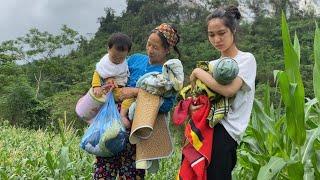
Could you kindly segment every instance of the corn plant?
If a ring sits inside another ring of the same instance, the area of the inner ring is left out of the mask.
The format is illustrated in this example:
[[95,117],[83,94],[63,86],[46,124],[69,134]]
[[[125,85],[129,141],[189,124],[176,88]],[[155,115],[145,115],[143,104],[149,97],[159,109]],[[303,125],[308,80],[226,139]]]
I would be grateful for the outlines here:
[[[79,142],[82,137],[76,136],[77,132],[72,128],[72,124],[67,124],[66,117],[58,122],[58,133],[45,130],[31,130],[9,126],[9,122],[0,118],[0,180],[17,179],[81,179],[92,179],[94,156],[87,153],[79,148]],[[173,154],[170,158],[166,158],[160,161],[159,171],[157,173],[153,174],[147,172],[146,179],[175,179],[181,160],[181,137],[183,136],[183,132],[171,127],[175,141]]]
[[60,120],[60,130],[59,135],[46,130],[31,130],[9,126],[8,123],[2,123],[0,127],[0,178],[5,180],[10,179],[92,179],[92,169],[94,157],[79,149],[79,145],[80,137],[76,136],[76,132],[70,127],[72,126],[66,124],[66,121]]
[[287,22],[284,15],[282,15],[282,35],[284,54],[285,71],[274,71],[275,78],[280,89],[281,100],[278,107],[274,107],[270,100],[270,90],[266,87],[263,102],[255,99],[253,109],[251,121],[238,151],[238,163],[233,175],[235,179],[320,179],[320,107],[319,98],[320,68],[319,64],[320,52],[320,32],[316,25],[314,44],[315,64],[313,72],[315,76],[313,80],[316,99],[306,99],[304,96],[304,89],[299,69],[300,65],[300,47],[298,38],[295,33],[294,44],[291,43]]

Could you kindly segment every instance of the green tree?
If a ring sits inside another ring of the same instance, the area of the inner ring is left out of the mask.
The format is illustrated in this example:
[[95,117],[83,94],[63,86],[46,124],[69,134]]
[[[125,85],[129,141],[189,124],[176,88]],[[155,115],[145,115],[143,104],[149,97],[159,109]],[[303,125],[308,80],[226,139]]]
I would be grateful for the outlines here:
[[35,98],[35,89],[31,87],[29,83],[20,66],[18,66],[11,62],[1,64],[0,69],[0,77],[1,81],[0,96],[0,116],[4,118],[9,120],[11,124],[20,126],[27,127],[35,128],[44,127],[50,123],[49,117],[48,106]]
[[[79,41],[80,37],[79,37],[77,32],[70,28],[65,25],[61,26],[61,33],[57,35],[53,35],[46,31],[42,32],[35,28],[30,29],[28,33],[25,36],[17,38],[16,40],[11,40],[1,43],[0,48],[0,61],[2,62],[7,61],[24,60],[28,62],[31,62],[35,60],[42,59],[49,59],[61,55],[62,50],[66,50],[67,47],[77,45]],[[60,50],[60,54],[56,52]]]
[[137,15],[139,13],[140,9],[145,2],[144,0],[128,0],[126,1],[127,3],[126,13],[131,13],[129,14]]
[[111,8],[106,8],[104,9],[105,13],[105,16],[103,17],[99,17],[98,20],[100,24],[100,26],[98,32],[99,33],[103,33],[110,34],[116,32],[120,30],[119,27],[118,20],[117,22],[117,17],[115,15],[115,11]]
[[17,46],[18,42],[19,41],[13,40],[9,40],[1,43],[0,48],[0,64],[2,63],[16,61],[14,60],[22,59],[24,58],[24,54],[22,48]]

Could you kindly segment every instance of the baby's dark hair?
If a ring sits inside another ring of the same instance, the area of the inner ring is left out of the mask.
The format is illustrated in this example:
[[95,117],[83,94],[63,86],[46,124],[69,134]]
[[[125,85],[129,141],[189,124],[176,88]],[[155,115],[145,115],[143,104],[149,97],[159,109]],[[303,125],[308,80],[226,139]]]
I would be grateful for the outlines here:
[[237,7],[232,5],[225,8],[221,8],[215,9],[212,13],[208,15],[206,21],[208,25],[209,21],[215,18],[218,18],[223,20],[225,26],[229,28],[234,36],[237,28],[238,30],[239,20],[241,19],[241,15]]
[[131,39],[128,35],[118,32],[119,33],[114,33],[109,37],[108,42],[108,48],[111,49],[113,47],[115,47],[116,50],[121,51],[126,51],[130,52],[132,44],[132,40]]
[[[165,49],[169,49],[170,48],[170,44],[168,42],[166,38],[163,34],[163,33],[160,32],[156,30],[152,30],[151,33],[155,33],[158,34]],[[180,35],[178,34],[176,26],[172,24],[169,25],[175,30],[173,31],[175,31],[178,38],[177,42],[176,43],[173,47],[174,51],[178,54],[178,59],[182,58],[181,57],[181,54],[177,46],[177,45],[180,41]]]

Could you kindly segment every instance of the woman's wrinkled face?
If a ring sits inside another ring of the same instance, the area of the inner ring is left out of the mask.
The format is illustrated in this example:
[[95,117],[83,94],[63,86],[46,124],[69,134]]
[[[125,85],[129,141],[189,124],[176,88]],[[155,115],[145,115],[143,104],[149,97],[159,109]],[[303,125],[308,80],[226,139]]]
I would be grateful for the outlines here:
[[163,64],[166,60],[166,56],[168,52],[169,51],[165,48],[164,47],[162,42],[158,34],[154,33],[151,33],[147,41],[146,48],[147,53],[150,59],[150,63],[153,64]]
[[208,22],[208,38],[211,44],[218,50],[223,53],[224,52],[229,49],[233,44],[234,46],[234,36],[230,29],[226,26],[224,24],[223,20],[219,18],[214,18]]

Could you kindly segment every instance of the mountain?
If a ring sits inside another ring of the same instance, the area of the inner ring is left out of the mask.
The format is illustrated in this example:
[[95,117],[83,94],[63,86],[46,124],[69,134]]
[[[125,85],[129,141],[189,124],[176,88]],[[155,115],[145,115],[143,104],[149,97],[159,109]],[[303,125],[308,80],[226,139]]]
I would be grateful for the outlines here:
[[315,14],[315,15],[319,16],[320,14],[320,0],[300,0],[298,1],[299,9],[304,11],[313,10]]

